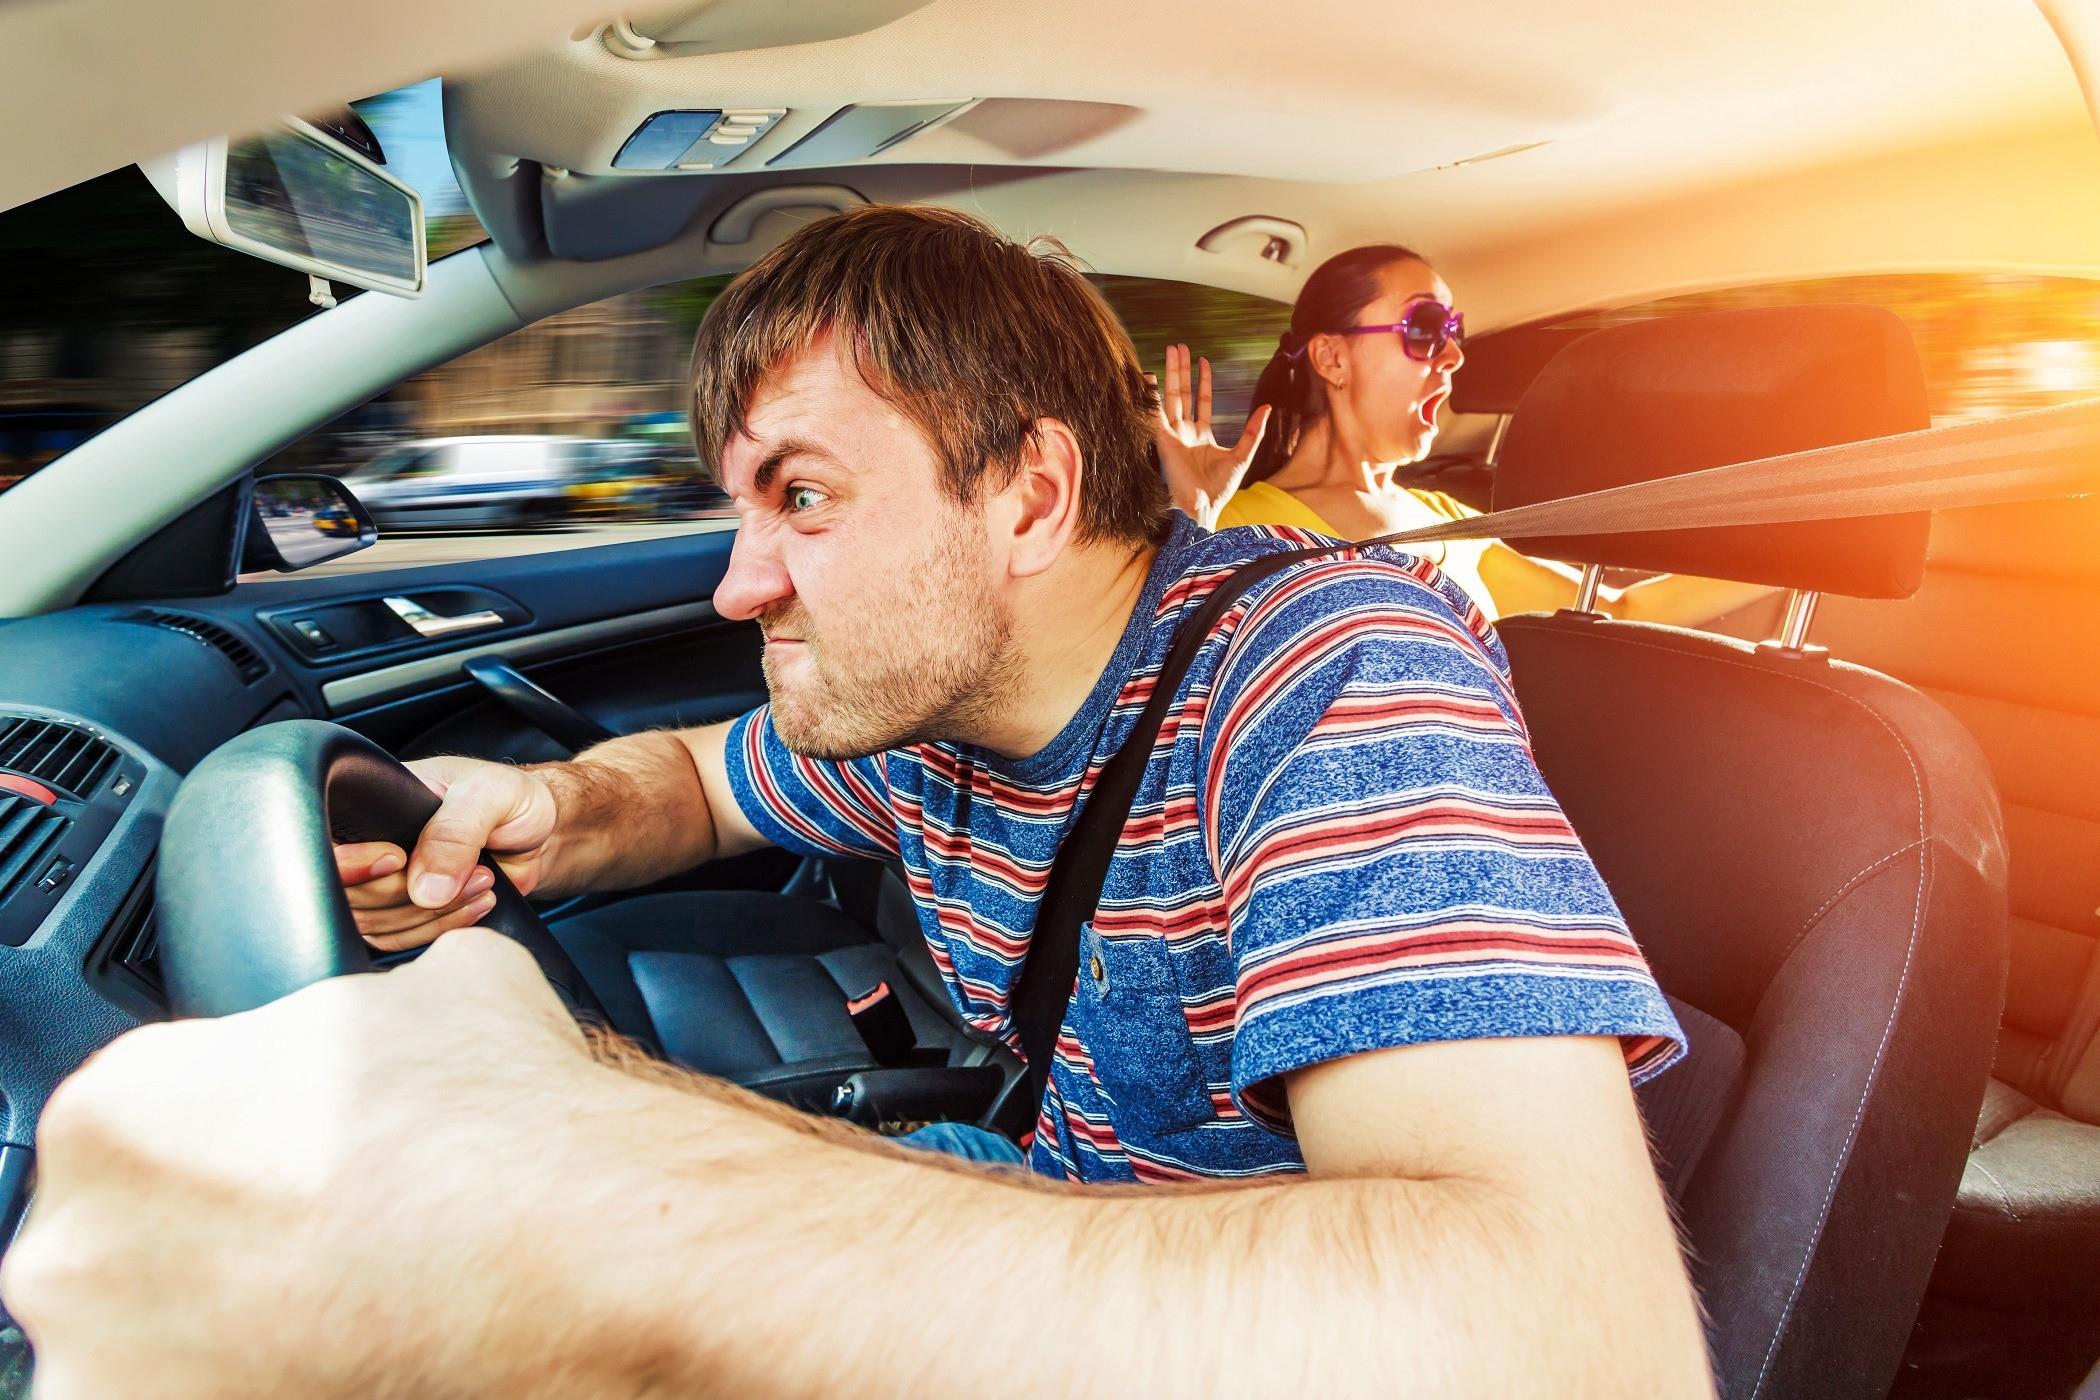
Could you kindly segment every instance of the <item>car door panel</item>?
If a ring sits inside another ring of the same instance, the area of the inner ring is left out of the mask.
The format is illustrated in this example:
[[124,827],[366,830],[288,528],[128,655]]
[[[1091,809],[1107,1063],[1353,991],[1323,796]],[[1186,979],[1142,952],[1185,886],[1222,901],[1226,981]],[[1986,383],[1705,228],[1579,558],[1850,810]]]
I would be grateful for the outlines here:
[[[569,752],[495,699],[460,668],[471,655],[499,655],[556,696],[616,733],[701,724],[747,712],[765,699],[761,638],[755,623],[721,620],[707,600],[725,567],[733,535],[718,531],[634,544],[609,545],[501,560],[311,581],[294,600],[273,588],[269,609],[275,615],[349,596],[369,598],[392,589],[422,596],[482,589],[529,609],[530,622],[434,648],[417,642],[334,665],[309,657],[306,669],[318,679],[317,712],[365,734],[404,759],[454,753],[513,763],[554,762]],[[799,862],[782,851],[766,850],[699,868],[648,889],[779,889],[794,876]]]

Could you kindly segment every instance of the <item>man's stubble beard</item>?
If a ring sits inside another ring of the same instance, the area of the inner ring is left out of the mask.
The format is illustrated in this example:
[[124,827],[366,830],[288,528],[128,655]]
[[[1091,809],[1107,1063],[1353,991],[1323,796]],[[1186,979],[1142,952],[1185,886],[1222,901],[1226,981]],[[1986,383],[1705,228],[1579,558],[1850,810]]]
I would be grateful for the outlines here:
[[799,599],[761,617],[766,629],[804,638],[815,679],[788,687],[776,676],[770,651],[764,660],[773,725],[789,751],[815,759],[847,760],[925,742],[970,742],[1006,707],[1019,680],[1012,619],[992,595],[987,569],[968,529],[948,534],[902,596],[912,604],[879,610],[840,629],[853,635],[844,658],[828,645]]

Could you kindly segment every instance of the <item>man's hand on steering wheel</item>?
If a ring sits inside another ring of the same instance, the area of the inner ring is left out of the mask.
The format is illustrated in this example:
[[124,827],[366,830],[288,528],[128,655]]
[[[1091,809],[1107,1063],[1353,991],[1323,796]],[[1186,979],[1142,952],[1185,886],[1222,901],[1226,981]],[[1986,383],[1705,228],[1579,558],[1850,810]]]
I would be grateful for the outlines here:
[[335,860],[360,932],[378,951],[395,952],[425,945],[447,931],[476,923],[494,907],[493,874],[478,863],[483,849],[500,853],[498,862],[521,893],[529,893],[545,880],[547,849],[555,828],[557,806],[550,785],[535,773],[508,765],[461,757],[437,757],[406,765],[443,801],[425,827],[412,855],[385,841],[336,845]]

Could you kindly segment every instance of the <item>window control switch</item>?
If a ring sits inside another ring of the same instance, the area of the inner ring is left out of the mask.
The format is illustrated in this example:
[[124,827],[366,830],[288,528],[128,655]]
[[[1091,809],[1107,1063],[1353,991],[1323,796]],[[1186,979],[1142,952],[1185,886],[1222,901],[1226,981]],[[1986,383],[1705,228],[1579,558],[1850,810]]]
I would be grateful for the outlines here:
[[334,637],[317,622],[309,618],[299,618],[292,621],[293,628],[316,652],[333,648],[336,644]]

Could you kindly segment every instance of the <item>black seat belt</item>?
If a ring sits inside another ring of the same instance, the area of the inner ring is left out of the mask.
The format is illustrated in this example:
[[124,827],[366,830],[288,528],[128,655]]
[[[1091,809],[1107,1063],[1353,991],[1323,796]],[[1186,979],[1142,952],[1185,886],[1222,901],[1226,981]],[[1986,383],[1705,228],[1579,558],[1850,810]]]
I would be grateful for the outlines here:
[[[1074,823],[1056,852],[1011,1004],[1013,1019],[1020,1035],[1033,1094],[1025,1101],[1039,1110],[1048,1085],[1057,1037],[1076,985],[1082,925],[1095,916],[1112,859],[1161,728],[1193,659],[1227,610],[1249,589],[1293,563],[1357,546],[1340,544],[1271,554],[1249,562],[1216,586],[1193,614],[1181,621],[1146,705],[1126,739],[1102,767]],[[1016,1136],[1030,1124],[1002,1122]]]

